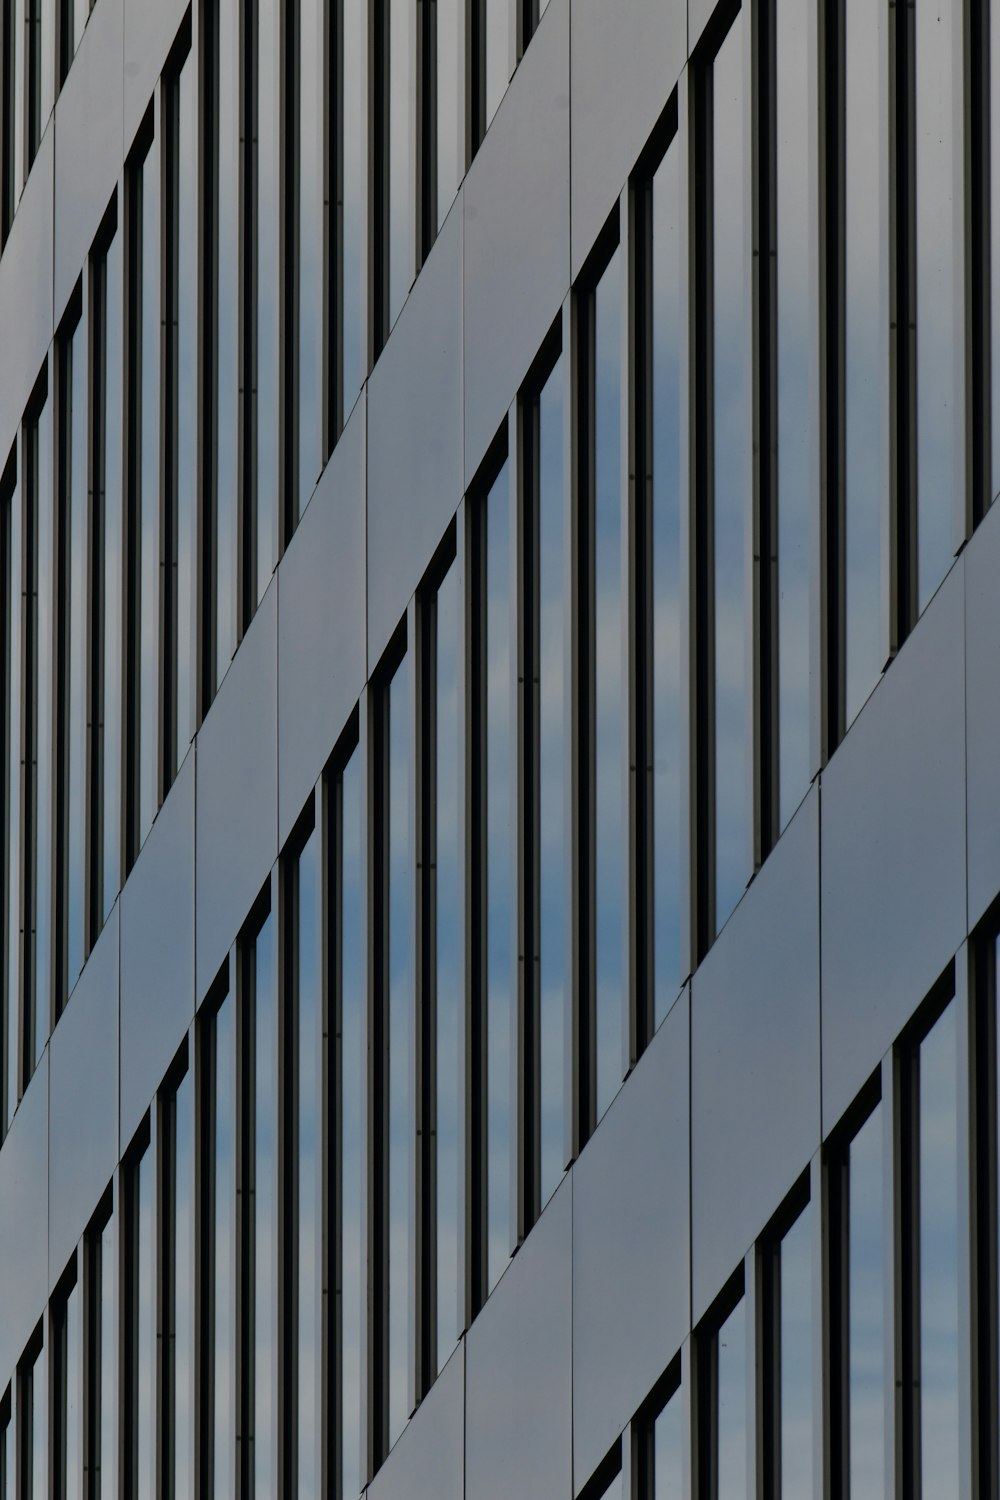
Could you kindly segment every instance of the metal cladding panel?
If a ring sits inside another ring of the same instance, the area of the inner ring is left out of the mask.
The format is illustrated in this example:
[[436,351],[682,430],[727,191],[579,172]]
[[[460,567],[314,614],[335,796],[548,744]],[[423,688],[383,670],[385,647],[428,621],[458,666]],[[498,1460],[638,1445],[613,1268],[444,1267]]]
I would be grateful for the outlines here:
[[368,388],[367,499],[367,577],[368,669],[373,670],[461,500],[462,486],[462,214],[450,213],[370,378]]
[[283,844],[320,774],[341,731],[362,690],[366,679],[365,500],[365,397],[361,396],[278,568],[278,619],[279,844]]
[[382,1467],[367,1489],[368,1500],[462,1500],[464,1493],[465,1371],[465,1344],[463,1340],[454,1351],[419,1408],[415,1419],[408,1424]]
[[123,0],[102,0],[92,12],[58,100],[55,115],[55,226],[54,311],[57,325],[86,258],[119,179],[123,156]]
[[570,280],[569,84],[569,0],[550,0],[537,32],[513,78],[465,181],[465,483],[473,478],[568,291]]
[[277,583],[273,578],[198,736],[196,763],[196,1002],[201,1003],[277,857]]
[[820,1143],[819,791],[814,785],[691,981],[691,1094],[692,1316],[696,1323],[807,1164]]
[[571,1416],[571,1302],[572,1173],[559,1188],[506,1271],[466,1337],[466,1494],[469,1500],[521,1500],[527,1496],[567,1500],[572,1489]]
[[49,1285],[55,1285],[114,1172],[119,1155],[119,902],[113,909],[50,1040],[51,1101],[50,1106],[49,1233]]
[[966,603],[966,706],[968,882],[968,927],[974,927],[1000,891],[1000,759],[996,750],[1000,742],[1000,598],[996,584],[1000,573],[1000,506],[993,505],[965,551]]
[[0,1394],[4,1390],[27,1341],[44,1310],[48,1293],[49,1109],[49,1053],[46,1049],[18,1108],[0,1153],[0,1350]]
[[127,0],[125,11],[124,40],[124,141],[126,152],[142,119],[180,26],[188,0]]
[[53,336],[53,234],[54,122],[50,119],[28,178],[0,262],[0,469],[5,464]]
[[575,1489],[585,1483],[678,1350],[690,1327],[689,1220],[689,990],[684,989],[573,1168],[573,1445]]
[[195,749],[191,747],[148,836],[121,897],[121,1151],[126,1148],[193,1019],[195,1008],[194,967],[195,840]]
[[[685,64],[687,32],[685,6],[656,0],[619,0],[612,6],[604,0],[574,0],[571,33],[572,274],[574,281],[629,176]],[[609,79],[628,79],[628,88],[609,87]]]
[[965,563],[959,559],[831,760],[822,780],[822,1043],[824,1133],[833,1126],[962,943],[966,933],[965,684]]

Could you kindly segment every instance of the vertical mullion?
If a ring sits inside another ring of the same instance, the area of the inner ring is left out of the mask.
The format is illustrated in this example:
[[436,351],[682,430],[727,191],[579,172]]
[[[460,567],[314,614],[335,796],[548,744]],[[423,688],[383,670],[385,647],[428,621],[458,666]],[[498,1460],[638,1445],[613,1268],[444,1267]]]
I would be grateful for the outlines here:
[[889,63],[889,270],[890,365],[889,398],[890,427],[890,652],[898,650],[915,623],[918,608],[917,587],[916,344],[915,142],[915,23],[910,0],[892,0],[888,13]]
[[365,1480],[376,1472],[388,1449],[389,1248],[387,1223],[389,1180],[387,1063],[389,1042],[387,1008],[389,973],[389,815],[388,680],[379,679],[370,696],[368,882],[373,934],[370,950],[369,986],[370,1072],[368,1083],[368,1314],[368,1460]]
[[106,303],[106,265],[103,250],[89,261],[86,330],[86,375],[88,422],[86,449],[87,498],[86,617],[85,671],[86,731],[84,790],[85,807],[84,862],[83,954],[86,961],[99,931],[103,888],[103,734],[104,548],[103,487],[101,482],[104,460],[105,355],[104,318]]
[[1000,1485],[1000,1456],[998,1450],[998,1184],[997,962],[995,939],[972,948],[970,1023],[968,1041],[972,1161],[970,1165],[971,1213],[972,1303],[968,1311],[972,1345],[972,1494],[996,1496]]
[[821,0],[817,33],[819,96],[819,234],[820,446],[820,507],[819,536],[820,572],[818,753],[812,761],[824,766],[844,734],[846,718],[846,492],[845,485],[846,287],[845,280],[846,188],[845,8],[834,0]]
[[320,818],[321,1002],[322,1017],[320,1261],[321,1295],[320,1364],[321,1391],[318,1406],[321,1426],[320,1493],[339,1496],[343,1434],[341,1393],[343,1364],[342,1355],[341,1277],[342,1169],[342,1024],[342,846],[343,806],[342,777],[339,769],[321,783],[319,807]]
[[300,889],[298,855],[291,855],[279,863],[278,1070],[278,1246],[277,1275],[279,1315],[277,1361],[277,1437],[279,1492],[287,1497],[297,1494],[298,1374],[298,1250],[299,1020],[300,968],[299,937]]
[[126,367],[133,376],[125,382],[125,506],[124,531],[125,575],[123,596],[124,705],[122,747],[123,809],[121,854],[123,877],[128,875],[137,852],[139,776],[139,726],[140,654],[137,635],[141,618],[140,513],[141,452],[140,439],[141,389],[141,362],[142,166],[134,161],[126,171],[125,318]]
[[415,612],[415,702],[416,706],[414,797],[416,876],[414,1053],[412,1062],[415,1106],[414,1245],[413,1304],[415,1405],[421,1401],[433,1382],[437,1367],[436,1330],[436,1182],[435,1159],[436,1125],[436,973],[437,955],[436,848],[437,764],[437,601],[435,589],[428,587],[418,594]]
[[72,341],[81,324],[71,329],[72,316],[55,344],[54,357],[55,406],[54,413],[55,451],[54,557],[53,644],[54,705],[53,724],[53,904],[52,1025],[58,1018],[66,999],[67,963],[67,905],[69,873],[68,806],[69,778],[68,754],[70,611],[71,588],[70,573],[72,454]]
[[215,1282],[215,1149],[217,1096],[214,1084],[217,1052],[214,1014],[205,1010],[195,1024],[195,1043],[195,1291],[196,1333],[194,1387],[195,1500],[208,1500],[212,1493],[215,1436],[213,1427],[215,1351],[215,1308],[217,1293]]
[[37,411],[25,425],[23,442],[25,484],[23,534],[23,595],[24,695],[22,708],[21,849],[21,988],[19,1011],[19,1097],[24,1093],[31,1076],[34,1051],[34,994],[36,965],[34,927],[37,904],[35,888],[37,861],[37,741],[38,731],[37,678],[38,590],[39,424]]
[[239,186],[239,271],[240,285],[238,462],[237,551],[237,645],[248,628],[256,602],[257,557],[256,534],[256,364],[257,201],[257,0],[239,0],[240,32],[239,86],[240,181]]
[[174,1350],[176,1307],[176,1204],[176,1093],[172,1091],[154,1100],[153,1107],[157,1112],[155,1172],[155,1189],[157,1197],[155,1256],[155,1317],[156,1333],[154,1419],[154,1444],[156,1480],[162,1500],[172,1500],[175,1489],[175,1369]]
[[280,136],[278,197],[279,225],[279,324],[278,343],[279,376],[278,451],[278,558],[282,555],[296,527],[299,516],[300,329],[298,311],[299,257],[301,238],[301,0],[279,6],[279,98],[275,115]]
[[179,244],[178,240],[180,100],[179,72],[182,60],[162,88],[163,118],[162,228],[163,268],[161,300],[163,324],[161,362],[163,442],[161,446],[160,649],[160,702],[158,742],[158,805],[166,794],[176,774],[178,663],[178,344]]
[[884,1281],[886,1288],[886,1494],[901,1500],[920,1500],[920,1406],[919,1129],[919,1050],[898,1045],[882,1060],[882,1098],[888,1105],[884,1112],[883,1166],[888,1179],[885,1192]]
[[344,251],[344,94],[343,82],[344,50],[343,42],[344,6],[351,0],[331,0],[326,13],[323,83],[324,140],[324,255],[323,284],[326,290],[323,371],[324,380],[322,458],[326,462],[340,434],[344,420],[343,279]]
[[388,336],[390,313],[390,160],[389,139],[390,77],[390,0],[369,0],[369,56],[370,60],[369,135],[371,281],[370,286],[370,365],[375,363]]
[[962,6],[962,95],[964,99],[963,162],[965,179],[963,235],[963,300],[961,309],[965,354],[964,386],[968,395],[965,403],[964,450],[967,455],[963,540],[981,520],[991,501],[992,438],[990,413],[991,363],[990,319],[987,311],[1000,289],[991,286],[991,231],[990,190],[991,170],[990,113],[1000,102],[991,100],[989,87],[991,8],[988,3],[965,0]]
[[253,1454],[255,1375],[254,1293],[255,1289],[255,1071],[256,1049],[255,1018],[255,946],[246,936],[237,943],[236,1043],[237,1059],[237,1141],[236,1150],[237,1234],[236,1419],[236,1495],[239,1500],[252,1500],[254,1475]]
[[468,1326],[486,1300],[488,1284],[487,1257],[488,1162],[486,1120],[487,1039],[487,956],[486,739],[487,735],[486,662],[487,608],[486,485],[481,493],[467,503],[467,577],[469,582],[464,603],[467,641],[465,683],[468,710],[466,722],[466,856],[467,870],[466,951],[465,1144],[466,1260],[464,1320]]
[[199,6],[198,59],[198,169],[199,173],[197,339],[198,546],[196,615],[198,636],[196,653],[195,728],[199,728],[212,700],[217,674],[218,638],[216,600],[217,596],[218,532],[216,513],[217,463],[218,345],[217,328],[219,261],[218,239],[219,139],[220,135],[218,73],[220,63],[219,0]]
[[416,0],[417,13],[416,30],[416,94],[417,98],[416,119],[416,268],[418,272],[429,252],[437,231],[437,142],[438,130],[437,15],[436,0]]

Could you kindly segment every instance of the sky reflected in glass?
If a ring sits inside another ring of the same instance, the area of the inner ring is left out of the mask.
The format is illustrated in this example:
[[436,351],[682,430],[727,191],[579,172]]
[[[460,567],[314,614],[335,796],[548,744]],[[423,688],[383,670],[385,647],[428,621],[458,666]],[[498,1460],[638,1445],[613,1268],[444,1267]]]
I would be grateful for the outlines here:
[[436,847],[435,851],[436,941],[436,1086],[437,1342],[438,1368],[442,1368],[459,1336],[459,1272],[462,1238],[459,1216],[459,1181],[461,1169],[462,1055],[463,948],[462,939],[464,916],[460,823],[461,761],[464,745],[460,715],[459,675],[462,616],[458,564],[453,562],[438,589],[436,599]]
[[920,1373],[922,1493],[930,1500],[959,1493],[959,1245],[958,1066],[957,1003],[951,1002],[921,1044],[919,1057],[920,1225]]
[[389,869],[388,1118],[389,1139],[388,1208],[389,1307],[388,1312],[388,1431],[390,1447],[400,1434],[409,1414],[408,1350],[409,1346],[409,1223],[411,1143],[413,1114],[411,1092],[411,1022],[413,1007],[413,868],[410,837],[411,786],[410,749],[411,670],[409,657],[404,657],[389,686],[387,694],[389,778]]
[[850,1500],[878,1500],[883,1495],[885,1454],[884,1395],[884,1346],[882,1106],[878,1106],[852,1141],[849,1151],[849,1400]]
[[747,1471],[747,1417],[746,1306],[742,1297],[717,1334],[718,1356],[718,1420],[717,1433],[718,1453],[718,1500],[748,1500],[749,1491]]

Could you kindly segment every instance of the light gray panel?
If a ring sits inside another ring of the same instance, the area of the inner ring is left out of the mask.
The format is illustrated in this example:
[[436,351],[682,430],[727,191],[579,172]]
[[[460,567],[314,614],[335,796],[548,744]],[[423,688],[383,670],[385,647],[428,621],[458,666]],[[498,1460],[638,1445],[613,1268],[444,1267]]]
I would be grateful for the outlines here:
[[54,121],[50,119],[23,193],[0,262],[0,466],[5,464],[26,406],[52,338]]
[[819,964],[819,791],[814,785],[691,981],[691,1159],[693,1322],[698,1321],[820,1143]]
[[51,1038],[50,1046],[49,1275],[50,1286],[57,1281],[112,1175],[119,1156],[119,903],[115,904]]
[[465,1345],[459,1344],[366,1492],[369,1500],[462,1500],[464,1486]]
[[141,121],[178,30],[186,7],[186,0],[128,0],[125,17],[124,42],[124,138],[127,150]]
[[966,932],[964,701],[964,560],[959,560],[863,709],[822,777],[822,1033],[824,1134],[829,1131],[961,943]]
[[55,317],[58,322],[117,183],[123,160],[123,0],[101,0],[90,18],[56,106],[55,179]]
[[282,560],[278,572],[278,627],[279,843],[283,845],[363,688],[366,676],[365,559],[365,395],[361,395]]
[[968,877],[968,927],[974,927],[1000,889],[1000,658],[1000,593],[996,584],[1000,574],[1000,506],[994,504],[971,539],[965,553],[966,587],[966,690]]
[[136,862],[121,897],[121,1150],[125,1149],[194,1016],[195,747],[191,747]]
[[[661,113],[686,60],[686,16],[684,6],[653,0],[574,0],[571,33],[572,165],[572,274],[575,279]],[[610,81],[627,82],[627,87],[608,85]]]
[[277,584],[273,578],[198,736],[196,766],[196,996],[202,1001],[277,856]]
[[550,0],[541,24],[513,78],[465,181],[465,483],[474,475],[568,291],[570,275],[569,136],[569,0]]
[[4,1389],[30,1334],[44,1309],[48,1293],[48,1158],[49,1052],[47,1048],[18,1108],[0,1154],[0,1364],[0,1392]]
[[555,1500],[568,1500],[571,1490],[571,1301],[572,1173],[563,1182],[506,1271],[467,1336],[466,1409],[466,1493],[470,1500],[522,1500],[529,1496]]
[[573,1393],[574,1475],[577,1490],[587,1480],[675,1354],[689,1330],[689,992],[685,988],[573,1168]]
[[460,501],[462,485],[462,214],[450,214],[405,304],[368,384],[368,663],[373,669]]

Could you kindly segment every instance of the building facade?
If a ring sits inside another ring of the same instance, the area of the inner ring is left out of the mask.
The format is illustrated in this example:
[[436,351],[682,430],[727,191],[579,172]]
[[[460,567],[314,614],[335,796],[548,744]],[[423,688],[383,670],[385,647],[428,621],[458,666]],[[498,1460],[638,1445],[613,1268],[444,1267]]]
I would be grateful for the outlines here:
[[701,1500],[1000,1495],[996,942],[1000,928],[1000,282],[1000,17],[986,0],[31,0],[0,0],[0,1500],[116,1496]]

